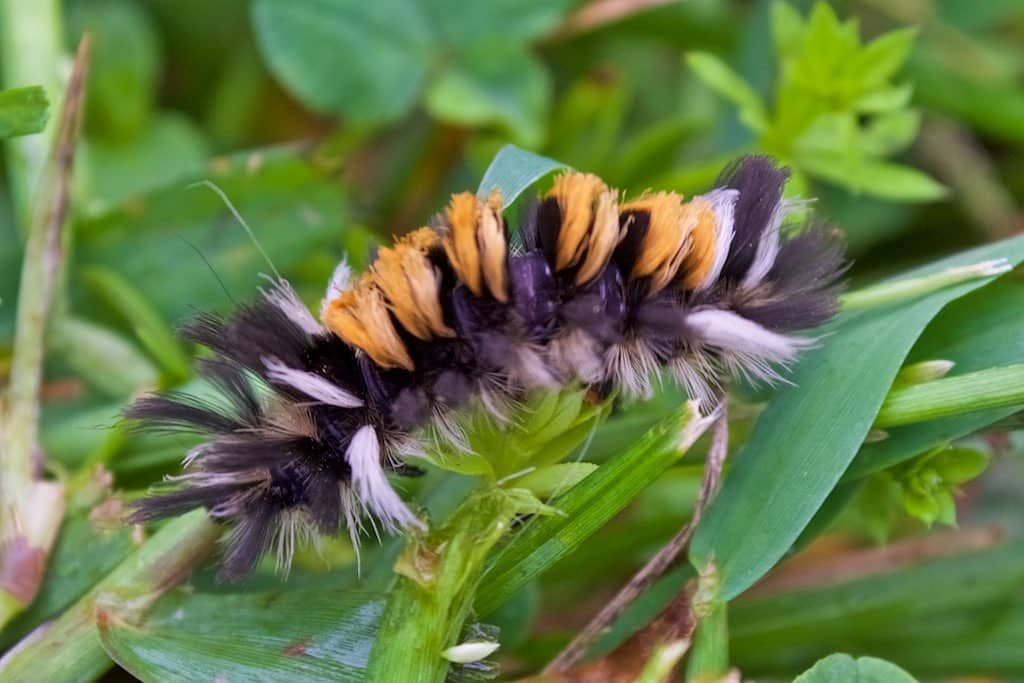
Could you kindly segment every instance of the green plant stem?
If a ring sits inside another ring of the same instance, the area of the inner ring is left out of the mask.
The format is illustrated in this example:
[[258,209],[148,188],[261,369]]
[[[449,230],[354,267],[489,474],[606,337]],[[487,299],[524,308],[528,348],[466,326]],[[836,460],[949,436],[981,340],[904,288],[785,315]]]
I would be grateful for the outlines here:
[[1003,274],[1012,269],[1010,263],[1004,259],[996,259],[966,266],[950,268],[939,272],[919,277],[899,279],[885,282],[850,292],[840,298],[843,309],[855,309],[882,305],[922,295],[942,288],[983,277],[989,277]]
[[0,535],[0,628],[35,598],[50,549],[54,541],[62,518],[64,493],[62,484],[36,479],[42,464],[36,462],[41,387],[46,330],[55,283],[64,261],[67,211],[69,204],[72,165],[80,126],[89,48],[88,40],[83,39],[76,56],[58,128],[58,136],[46,167],[47,178],[40,190],[25,251],[20,283],[10,384],[5,405],[0,405]]
[[[728,645],[727,602],[719,600],[715,600],[700,607],[705,612],[699,621],[687,668],[686,681],[696,683],[709,683],[722,680],[728,670]],[[699,608],[695,605],[695,611]]]
[[164,592],[179,582],[213,548],[223,529],[210,521],[205,511],[199,510],[169,522],[126,559],[104,579],[53,622],[29,636],[0,660],[0,683],[20,681],[74,682],[94,680],[110,667],[110,661],[100,642],[101,631],[112,624],[133,623]]
[[[64,90],[65,79],[61,75],[65,53],[63,45],[64,38],[60,0],[0,0],[0,50],[2,58],[4,87],[16,87],[42,85],[50,101],[52,111],[59,111]],[[17,138],[7,141],[8,167],[19,232],[23,238],[27,236],[36,193],[51,148],[57,133],[57,117],[52,117],[43,134]]]
[[482,615],[490,614],[524,586],[577,548],[607,523],[669,467],[678,461],[713,422],[714,418],[700,415],[696,402],[691,401],[647,431],[633,446],[609,461],[552,503],[565,515],[538,518],[519,531],[488,565],[488,579],[476,599],[475,608]]
[[894,427],[954,415],[997,407],[1024,405],[1024,364],[988,369],[920,384],[893,388],[883,403],[874,425],[879,428]]
[[456,643],[468,614],[490,550],[505,533],[519,506],[515,498],[503,489],[491,488],[469,495],[441,528],[424,537],[411,538],[395,566],[399,579],[390,596],[370,658],[367,680],[383,683],[402,682],[439,682],[445,679],[449,664],[441,654]]

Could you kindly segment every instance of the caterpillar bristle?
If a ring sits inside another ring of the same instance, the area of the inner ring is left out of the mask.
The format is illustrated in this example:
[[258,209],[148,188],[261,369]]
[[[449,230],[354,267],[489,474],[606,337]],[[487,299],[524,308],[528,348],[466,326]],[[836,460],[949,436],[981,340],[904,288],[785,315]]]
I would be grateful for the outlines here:
[[150,521],[204,506],[216,520],[234,524],[224,555],[223,575],[234,578],[248,574],[268,547],[277,550],[280,568],[287,568],[297,543],[314,532],[332,534],[346,527],[354,540],[367,528],[388,533],[422,524],[388,482],[387,474],[407,474],[406,458],[422,455],[421,436],[426,431],[468,450],[454,413],[473,401],[506,422],[510,406],[530,388],[580,383],[590,387],[595,401],[615,390],[646,397],[663,369],[704,405],[713,405],[730,377],[776,383],[813,339],[802,332],[823,324],[836,312],[839,276],[844,272],[842,249],[832,233],[814,226],[790,236],[783,227],[794,205],[781,198],[788,173],[766,157],[746,157],[729,168],[713,191],[687,200],[675,193],[650,192],[628,202],[594,175],[569,172],[557,177],[549,194],[529,206],[516,242],[511,243],[498,192],[484,198],[467,193],[455,195],[429,228],[418,229],[380,249],[368,271],[354,280],[346,263],[340,263],[328,285],[317,321],[285,280],[276,277],[261,297],[226,318],[203,314],[185,328],[184,336],[209,348],[215,355],[198,366],[221,398],[211,401],[178,394],[142,398],[127,415],[154,429],[199,431],[209,439],[187,455],[187,472],[136,505],[133,521]]

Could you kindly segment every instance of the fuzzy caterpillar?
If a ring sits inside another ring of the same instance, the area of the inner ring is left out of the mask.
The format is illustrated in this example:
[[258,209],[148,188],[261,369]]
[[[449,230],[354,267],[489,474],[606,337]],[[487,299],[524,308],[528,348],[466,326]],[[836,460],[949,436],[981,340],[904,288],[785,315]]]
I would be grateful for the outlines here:
[[223,556],[223,576],[246,575],[270,545],[287,564],[297,535],[338,533],[344,524],[354,541],[366,525],[389,532],[421,524],[388,482],[387,472],[403,473],[405,458],[421,453],[415,431],[431,422],[444,430],[454,411],[474,397],[497,411],[530,389],[581,382],[603,395],[613,389],[635,396],[648,396],[656,374],[665,369],[695,397],[712,401],[731,375],[771,383],[811,340],[793,333],[818,326],[833,315],[843,263],[840,245],[826,231],[812,227],[788,237],[781,230],[792,205],[781,197],[787,174],[766,157],[746,157],[725,172],[716,189],[687,201],[672,192],[649,193],[627,202],[595,176],[570,171],[556,178],[550,192],[529,209],[517,235],[511,235],[502,216],[500,196],[456,195],[434,222],[381,249],[367,272],[354,279],[343,261],[330,281],[317,321],[284,279],[227,318],[203,314],[183,329],[184,337],[209,348],[214,356],[200,362],[200,372],[222,395],[218,403],[173,393],[142,398],[127,413],[150,428],[199,431],[209,438],[186,456],[186,473],[136,506],[134,522],[159,519],[204,506],[214,519],[234,525]]

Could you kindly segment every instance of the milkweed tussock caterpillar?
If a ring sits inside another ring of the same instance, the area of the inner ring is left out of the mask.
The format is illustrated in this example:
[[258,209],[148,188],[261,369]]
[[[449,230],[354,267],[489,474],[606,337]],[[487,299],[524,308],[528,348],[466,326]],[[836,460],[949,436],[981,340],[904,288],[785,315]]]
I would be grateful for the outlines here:
[[214,519],[233,524],[223,559],[224,576],[244,576],[270,546],[287,565],[297,540],[314,533],[337,534],[344,524],[354,541],[363,530],[392,532],[422,524],[388,482],[387,473],[403,473],[406,459],[422,454],[417,430],[429,424],[458,441],[453,412],[474,398],[499,415],[529,390],[582,383],[605,395],[612,390],[643,398],[663,368],[696,397],[711,402],[729,377],[739,375],[754,381],[774,381],[812,339],[793,333],[816,327],[833,315],[843,262],[840,246],[827,231],[814,227],[790,234],[782,229],[793,205],[781,197],[787,174],[766,157],[747,157],[728,168],[716,189],[687,201],[672,192],[649,192],[627,201],[593,174],[568,172],[556,178],[550,191],[529,209],[517,233],[509,234],[498,192],[486,197],[458,193],[432,224],[397,239],[392,247],[381,249],[367,272],[354,278],[343,261],[328,284],[317,321],[283,278],[228,318],[203,314],[184,328],[184,336],[212,350],[199,372],[220,391],[218,403],[179,393],[143,398],[128,413],[151,428],[200,431],[210,438],[187,455],[186,472],[136,507],[134,521],[150,521],[204,506]]

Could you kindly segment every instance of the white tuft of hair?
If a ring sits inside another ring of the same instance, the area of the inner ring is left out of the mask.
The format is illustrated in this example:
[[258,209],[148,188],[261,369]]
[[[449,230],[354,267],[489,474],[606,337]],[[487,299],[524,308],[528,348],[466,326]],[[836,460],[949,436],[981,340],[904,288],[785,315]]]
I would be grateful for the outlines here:
[[351,287],[352,272],[346,258],[343,258],[336,267],[328,283],[325,293],[324,298],[321,303],[320,313],[322,318],[324,317],[328,306],[331,302]]
[[390,484],[381,463],[381,454],[380,445],[376,431],[371,425],[363,425],[353,436],[345,455],[352,472],[352,483],[359,502],[386,531],[393,533],[408,527],[424,528],[422,522],[415,517]]
[[788,336],[774,332],[733,312],[717,309],[703,309],[690,314],[686,320],[687,326],[699,340],[701,344],[720,352],[720,359],[730,372],[741,375],[753,381],[774,382],[781,380],[777,367],[786,367],[795,360],[799,352],[817,343],[814,339]]
[[621,343],[611,345],[605,355],[606,376],[613,378],[626,396],[647,400],[653,397],[653,380],[659,369],[657,357],[650,345],[639,339],[631,339]]
[[314,373],[289,367],[274,358],[264,357],[263,362],[267,370],[267,377],[272,381],[286,384],[320,402],[344,408],[356,408],[364,406],[364,402],[358,397],[323,377]]
[[326,330],[313,316],[309,310],[301,301],[288,280],[267,278],[273,283],[269,290],[263,290],[263,296],[270,302],[276,306],[293,322],[311,336],[323,334]]
[[585,384],[595,384],[604,380],[606,368],[602,358],[600,345],[594,337],[583,330],[575,329],[552,340],[548,348],[548,358],[551,365],[558,369],[559,374],[569,377],[575,377]]
[[760,284],[768,274],[775,263],[780,247],[780,234],[781,226],[786,216],[801,205],[800,201],[781,200],[775,207],[770,217],[768,224],[761,235],[753,260],[741,283],[744,288],[753,288]]
[[696,287],[696,291],[703,291],[716,282],[725,263],[734,233],[734,215],[735,205],[739,196],[739,190],[727,188],[719,188],[701,196],[704,200],[710,203],[716,218],[714,259],[711,267],[702,282]]

